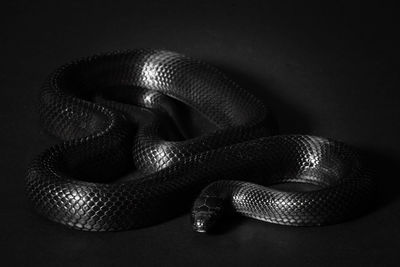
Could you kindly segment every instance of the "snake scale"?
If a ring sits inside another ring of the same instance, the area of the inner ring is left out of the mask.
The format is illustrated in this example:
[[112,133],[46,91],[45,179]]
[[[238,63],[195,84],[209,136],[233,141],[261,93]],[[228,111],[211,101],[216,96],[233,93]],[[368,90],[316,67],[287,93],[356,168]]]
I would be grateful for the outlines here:
[[[42,152],[29,167],[26,182],[27,195],[38,212],[53,221],[78,229],[92,231],[115,231],[147,226],[164,221],[191,208],[192,227],[196,232],[211,231],[226,212],[236,212],[246,216],[277,224],[301,226],[310,226],[336,223],[358,215],[368,207],[374,183],[364,170],[358,155],[353,149],[338,141],[309,135],[277,135],[271,114],[261,101],[238,85],[216,68],[201,61],[172,52],[160,50],[134,50],[122,52],[115,52],[84,58],[60,67],[48,77],[40,96],[40,119],[46,131],[64,141]],[[189,133],[195,122],[182,119],[188,112],[189,108],[210,127],[199,134]],[[314,190],[283,190],[272,187],[280,183],[304,183],[317,186]]]

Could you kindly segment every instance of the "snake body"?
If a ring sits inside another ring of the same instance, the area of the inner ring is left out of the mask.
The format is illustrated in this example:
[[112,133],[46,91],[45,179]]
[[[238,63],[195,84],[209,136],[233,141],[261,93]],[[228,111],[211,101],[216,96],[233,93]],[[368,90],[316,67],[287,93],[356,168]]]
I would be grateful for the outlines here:
[[[320,225],[340,222],[358,214],[368,206],[373,187],[372,179],[364,172],[358,155],[347,145],[331,139],[304,135],[276,135],[270,113],[261,101],[239,86],[217,69],[205,63],[173,52],[157,50],[135,50],[98,55],[82,59],[62,66],[49,76],[40,95],[40,118],[45,129],[64,141],[46,150],[35,159],[28,170],[26,185],[28,197],[37,211],[52,220],[77,229],[93,231],[114,231],[147,226],[172,218],[192,206],[193,229],[202,232],[210,230],[226,210],[235,211],[246,216],[274,223],[290,225]],[[190,126],[181,119],[183,112],[179,105],[188,106],[213,126],[199,135],[188,134]],[[315,184],[319,189],[304,192],[274,189],[270,185],[291,182]]]

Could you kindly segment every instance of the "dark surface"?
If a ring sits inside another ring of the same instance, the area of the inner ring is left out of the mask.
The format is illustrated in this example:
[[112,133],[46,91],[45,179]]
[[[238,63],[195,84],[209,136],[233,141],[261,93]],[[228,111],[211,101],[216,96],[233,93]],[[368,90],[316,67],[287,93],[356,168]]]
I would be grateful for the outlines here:
[[[184,266],[297,265],[320,266],[324,265],[385,266],[398,264],[400,243],[400,209],[398,171],[400,156],[399,105],[398,44],[394,41],[398,32],[395,8],[388,6],[340,3],[330,6],[305,5],[301,3],[260,4],[250,1],[242,4],[188,3],[174,4],[168,1],[157,3],[127,1],[123,4],[116,1],[101,5],[95,1],[41,2],[8,1],[0,8],[1,48],[2,54],[0,78],[1,90],[1,168],[2,172],[1,201],[1,260],[12,265],[61,265],[70,266],[121,265]],[[274,111],[284,133],[307,133],[335,138],[346,142],[363,150],[370,167],[376,174],[379,198],[368,214],[352,221],[331,226],[310,228],[299,228],[280,226],[244,219],[237,220],[222,234],[209,236],[192,233],[188,214],[162,224],[144,229],[113,233],[89,233],[72,230],[48,221],[34,213],[25,197],[23,189],[25,172],[31,158],[48,145],[47,138],[39,129],[34,103],[42,82],[48,73],[61,64],[74,58],[104,51],[138,47],[162,48],[176,51],[211,62],[227,71],[233,79],[262,98]]]

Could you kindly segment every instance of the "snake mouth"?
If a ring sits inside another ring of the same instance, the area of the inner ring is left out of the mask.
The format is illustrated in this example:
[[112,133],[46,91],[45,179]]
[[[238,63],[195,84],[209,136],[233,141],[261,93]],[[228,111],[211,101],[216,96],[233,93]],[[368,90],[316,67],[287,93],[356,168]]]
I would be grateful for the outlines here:
[[206,228],[205,230],[203,223],[199,221],[198,221],[194,224],[193,225],[193,230],[200,233],[204,233],[206,232]]

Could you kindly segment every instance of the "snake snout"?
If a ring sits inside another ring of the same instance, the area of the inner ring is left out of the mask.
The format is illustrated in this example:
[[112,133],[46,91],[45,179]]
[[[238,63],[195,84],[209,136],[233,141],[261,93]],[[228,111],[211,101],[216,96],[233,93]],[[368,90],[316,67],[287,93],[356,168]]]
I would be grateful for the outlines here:
[[207,232],[214,226],[217,220],[216,215],[210,212],[202,212],[200,213],[196,213],[192,214],[192,226],[194,231],[202,233]]

